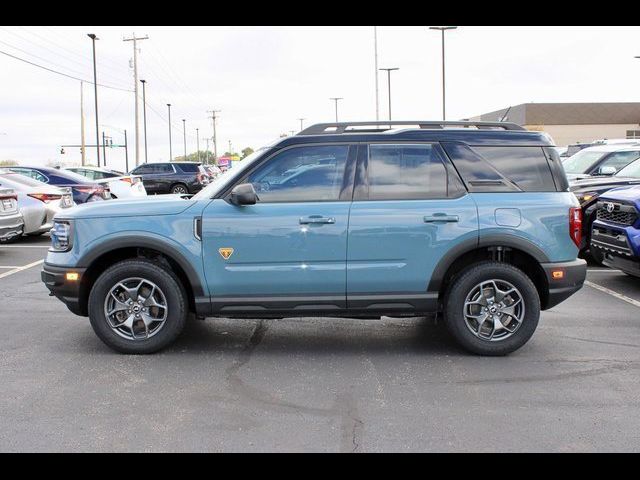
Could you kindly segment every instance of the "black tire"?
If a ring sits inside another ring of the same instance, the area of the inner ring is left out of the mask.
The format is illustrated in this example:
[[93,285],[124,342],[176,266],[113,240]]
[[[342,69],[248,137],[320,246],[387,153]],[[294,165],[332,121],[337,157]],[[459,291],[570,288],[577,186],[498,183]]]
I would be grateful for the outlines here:
[[[96,334],[107,346],[119,352],[129,354],[146,354],[158,351],[175,341],[182,331],[186,321],[188,312],[187,294],[183,285],[172,270],[150,260],[138,259],[131,259],[122,261],[110,267],[98,277],[91,290],[88,303],[88,311],[91,324]],[[105,315],[104,308],[105,301],[111,290],[117,283],[131,277],[143,278],[152,282],[160,288],[166,298],[167,310],[167,317],[165,322],[155,335],[145,339],[134,340],[121,337],[111,328]]]
[[595,248],[591,248],[589,251],[590,256],[597,265],[604,266],[603,262],[604,258],[604,255],[599,249]]
[[2,239],[0,240],[0,244],[11,244],[16,243],[21,240],[22,236],[23,235],[17,235],[7,239]]
[[185,184],[179,183],[178,184],[172,185],[170,192],[172,194],[188,194],[189,190],[188,188]]
[[[529,277],[519,269],[511,265],[497,262],[483,262],[469,266],[453,278],[446,293],[444,301],[444,315],[445,323],[449,331],[463,348],[475,354],[487,356],[499,356],[506,355],[515,351],[521,347],[531,338],[537,327],[540,314],[540,301],[537,289]],[[493,279],[509,282],[521,293],[524,306],[524,316],[518,329],[510,336],[501,340],[491,341],[479,337],[472,333],[465,320],[464,309],[465,300],[475,287],[481,282]]]

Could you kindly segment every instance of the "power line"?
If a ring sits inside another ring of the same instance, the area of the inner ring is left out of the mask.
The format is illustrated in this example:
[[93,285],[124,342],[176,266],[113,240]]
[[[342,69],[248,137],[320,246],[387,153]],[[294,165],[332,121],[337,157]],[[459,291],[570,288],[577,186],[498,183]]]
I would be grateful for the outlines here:
[[[48,71],[60,75],[79,81],[82,81],[93,85],[95,82],[88,80],[58,71],[38,64],[22,58],[16,56],[4,51],[0,50],[0,54],[2,54],[15,59]],[[95,85],[105,88],[122,91],[129,92],[133,92],[133,90],[126,89],[107,85],[98,83]]]

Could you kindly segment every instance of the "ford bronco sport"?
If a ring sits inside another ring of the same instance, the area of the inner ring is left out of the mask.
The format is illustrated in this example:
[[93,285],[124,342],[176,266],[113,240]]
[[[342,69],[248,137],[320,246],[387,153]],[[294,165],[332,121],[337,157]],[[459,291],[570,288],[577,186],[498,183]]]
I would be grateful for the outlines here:
[[267,318],[326,316],[370,318],[412,316],[441,312],[451,333],[465,349],[481,355],[505,355],[523,346],[534,333],[542,310],[552,308],[581,288],[586,274],[586,262],[576,259],[581,232],[581,211],[575,196],[569,192],[565,172],[548,136],[509,123],[420,121],[317,124],[254,153],[190,199],[170,196],[78,206],[59,216],[51,233],[52,242],[41,276],[48,289],[78,315],[88,316],[97,335],[114,350],[127,353],[150,353],[169,345],[178,337],[190,312],[198,317]]

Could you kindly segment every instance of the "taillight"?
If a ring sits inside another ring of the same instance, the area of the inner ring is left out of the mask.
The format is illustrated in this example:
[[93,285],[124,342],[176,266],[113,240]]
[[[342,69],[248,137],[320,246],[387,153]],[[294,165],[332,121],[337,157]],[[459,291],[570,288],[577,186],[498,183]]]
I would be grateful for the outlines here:
[[571,238],[579,249],[581,245],[582,233],[582,209],[579,207],[573,207],[569,209],[569,232]]
[[99,191],[101,190],[97,187],[91,186],[78,186],[74,188],[81,193],[87,193],[91,194]]
[[45,203],[47,203],[54,200],[60,200],[62,197],[62,195],[54,194],[34,193],[30,193],[32,194],[26,194],[29,196]]
[[0,200],[5,200],[10,199],[18,201],[17,200],[17,194],[4,194],[0,195]]
[[121,181],[131,184],[133,184],[132,178],[130,177],[124,177],[120,179]]

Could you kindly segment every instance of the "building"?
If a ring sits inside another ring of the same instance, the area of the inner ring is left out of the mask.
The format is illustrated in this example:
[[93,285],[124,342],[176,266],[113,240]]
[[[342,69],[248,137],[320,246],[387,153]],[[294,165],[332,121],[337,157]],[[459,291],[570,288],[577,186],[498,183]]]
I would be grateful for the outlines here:
[[557,146],[564,146],[575,143],[588,143],[597,139],[630,138],[640,138],[640,103],[525,103],[485,114],[469,119],[475,121],[508,121],[521,125],[530,130],[535,130],[547,132],[552,136]]

